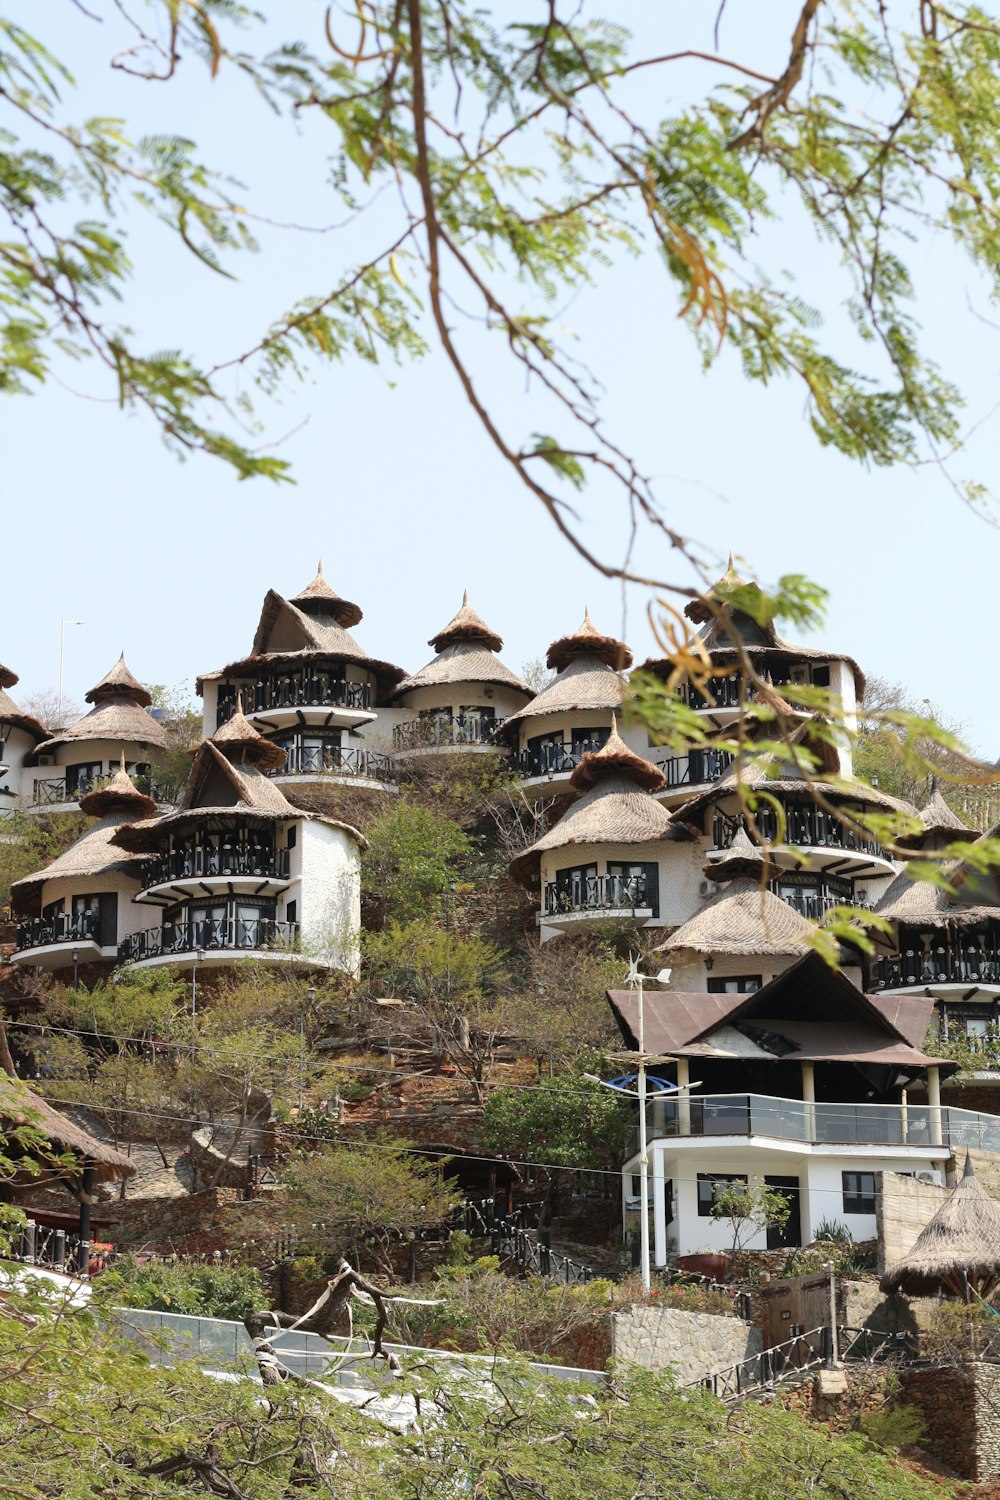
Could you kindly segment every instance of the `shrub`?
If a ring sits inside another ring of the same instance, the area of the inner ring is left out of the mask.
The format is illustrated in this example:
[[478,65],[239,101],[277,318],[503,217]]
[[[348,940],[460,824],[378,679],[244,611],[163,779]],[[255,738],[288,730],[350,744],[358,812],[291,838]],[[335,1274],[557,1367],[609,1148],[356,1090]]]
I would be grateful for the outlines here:
[[118,1260],[113,1268],[94,1282],[93,1301],[95,1306],[120,1306],[179,1314],[239,1320],[266,1304],[266,1294],[256,1270],[248,1267],[159,1261],[143,1261],[135,1256],[125,1256]]

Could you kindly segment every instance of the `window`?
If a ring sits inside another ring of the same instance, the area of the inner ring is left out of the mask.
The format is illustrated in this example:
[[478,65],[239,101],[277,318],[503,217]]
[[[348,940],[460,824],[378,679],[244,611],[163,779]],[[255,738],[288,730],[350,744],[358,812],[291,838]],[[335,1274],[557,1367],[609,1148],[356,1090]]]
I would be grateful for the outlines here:
[[291,900],[286,903],[285,914],[285,920],[290,924],[294,924],[297,920],[297,901]]
[[667,1179],[665,1183],[665,1222],[667,1226],[672,1223],[674,1219],[674,1187],[672,1179]]
[[649,908],[655,917],[659,917],[658,888],[659,869],[657,863],[633,863],[609,861],[607,867],[609,880],[608,903],[617,907]]
[[985,1016],[964,1017],[963,1023],[966,1036],[970,1038],[984,1038],[988,1035],[989,1021]]
[[843,1210],[845,1214],[859,1214],[874,1215],[876,1210],[875,1205],[875,1174],[871,1172],[842,1172],[843,1198]]
[[549,911],[583,910],[596,906],[598,900],[599,887],[596,864],[557,870],[555,881],[548,886],[546,892],[546,906]]
[[698,1215],[704,1217],[710,1217],[717,1193],[735,1182],[747,1184],[748,1179],[746,1174],[721,1173],[698,1173],[697,1181]]
[[707,981],[707,989],[708,993],[733,994],[753,993],[762,987],[762,975],[744,975],[727,977],[710,977]]
[[294,825],[287,830],[287,845],[288,849],[293,849],[296,845],[296,838],[297,830]]
[[81,795],[87,791],[93,782],[101,778],[104,769],[102,761],[94,763],[84,763],[67,766],[65,776],[67,793],[75,793]]

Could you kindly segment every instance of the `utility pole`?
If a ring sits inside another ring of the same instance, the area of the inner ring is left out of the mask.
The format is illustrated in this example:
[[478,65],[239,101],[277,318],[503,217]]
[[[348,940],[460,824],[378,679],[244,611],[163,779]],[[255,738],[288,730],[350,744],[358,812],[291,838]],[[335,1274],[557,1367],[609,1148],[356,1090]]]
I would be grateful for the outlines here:
[[64,698],[64,666],[65,644],[65,629],[67,624],[75,626],[84,625],[84,621],[60,619],[60,644],[57,715],[59,721],[56,727],[60,729],[64,727],[63,720]]

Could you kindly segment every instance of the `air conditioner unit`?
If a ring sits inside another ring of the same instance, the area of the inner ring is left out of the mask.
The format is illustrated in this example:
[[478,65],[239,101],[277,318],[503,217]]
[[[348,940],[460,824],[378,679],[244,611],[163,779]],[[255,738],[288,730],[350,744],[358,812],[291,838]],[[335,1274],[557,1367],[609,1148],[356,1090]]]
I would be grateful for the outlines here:
[[719,888],[718,883],[705,879],[699,883],[699,893],[703,896],[707,896],[715,894]]
[[937,1178],[934,1173],[926,1171],[922,1171],[915,1174],[918,1181],[937,1184]]

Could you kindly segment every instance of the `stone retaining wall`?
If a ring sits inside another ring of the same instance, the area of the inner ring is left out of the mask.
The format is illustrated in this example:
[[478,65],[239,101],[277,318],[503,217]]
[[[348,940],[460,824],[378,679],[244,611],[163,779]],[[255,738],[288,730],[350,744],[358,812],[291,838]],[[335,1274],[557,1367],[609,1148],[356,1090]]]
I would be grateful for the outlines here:
[[760,1331],[735,1318],[662,1307],[634,1306],[626,1312],[612,1314],[611,1349],[613,1359],[654,1368],[672,1368],[680,1385],[726,1368],[759,1352],[763,1346]]

